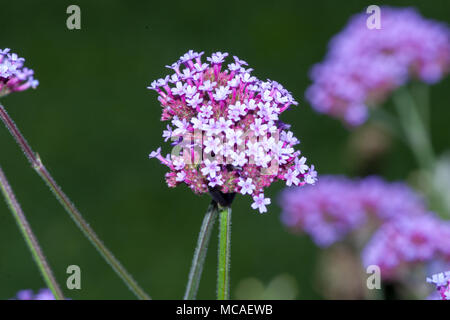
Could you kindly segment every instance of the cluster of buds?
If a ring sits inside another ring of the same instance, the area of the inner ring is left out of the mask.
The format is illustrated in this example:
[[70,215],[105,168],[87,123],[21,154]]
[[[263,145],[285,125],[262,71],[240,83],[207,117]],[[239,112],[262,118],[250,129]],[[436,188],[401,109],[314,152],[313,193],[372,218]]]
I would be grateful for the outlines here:
[[434,284],[442,300],[450,300],[450,271],[446,271],[448,272],[444,272],[432,275],[432,276],[426,279],[428,283]]
[[8,94],[12,92],[23,91],[29,88],[36,88],[40,82],[33,77],[34,71],[23,66],[25,59],[20,57],[14,53],[10,53],[10,49],[7,48],[3,50],[0,49],[0,97]]
[[264,188],[279,179],[285,180],[287,185],[301,186],[315,183],[317,174],[313,165],[307,166],[305,157],[293,147],[300,142],[289,129],[290,127],[279,119],[281,113],[297,103],[283,86],[272,80],[262,81],[251,75],[252,69],[247,68],[247,63],[234,56],[234,61],[223,69],[223,65],[228,53],[216,52],[206,59],[208,64],[201,61],[202,53],[190,51],[169,67],[175,73],[153,82],[148,88],[156,91],[159,95],[158,99],[162,107],[162,121],[170,122],[163,134],[165,141],[172,140],[173,151],[164,158],[161,154],[161,148],[151,153],[150,158],[157,158],[171,170],[166,175],[167,184],[171,187],[184,183],[196,193],[227,194],[250,194],[254,201],[252,208],[257,209],[262,213],[267,211],[266,206],[271,200],[264,196]]

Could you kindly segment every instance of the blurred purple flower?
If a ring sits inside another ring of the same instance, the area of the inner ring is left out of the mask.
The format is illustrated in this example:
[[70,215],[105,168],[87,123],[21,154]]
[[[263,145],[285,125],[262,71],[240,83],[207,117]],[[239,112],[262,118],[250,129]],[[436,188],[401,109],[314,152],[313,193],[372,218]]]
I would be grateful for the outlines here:
[[31,87],[36,88],[40,82],[33,77],[34,71],[23,66],[25,59],[20,57],[14,53],[10,53],[10,49],[7,48],[3,50],[0,49],[0,97],[9,94],[10,92],[21,91],[25,90]]
[[382,222],[395,217],[404,216],[418,215],[426,211],[423,199],[405,184],[397,182],[389,183],[376,176],[359,179],[351,179],[341,176],[323,176],[315,186],[306,186],[302,188],[287,188],[281,195],[279,203],[283,210],[281,218],[283,223],[289,228],[295,231],[303,231],[310,235],[317,245],[324,247],[328,246],[342,239],[350,232],[365,225],[370,219]]
[[27,290],[22,290],[18,292],[14,300],[55,300],[55,299],[52,293],[49,289],[40,289],[38,293],[36,295],[32,290],[28,289],[25,289]]
[[352,17],[344,30],[333,38],[329,45],[329,50],[325,61],[313,67],[310,75],[314,83],[307,89],[306,96],[316,111],[330,115],[341,119],[349,125],[356,126],[365,122],[368,116],[367,104],[379,103],[383,101],[390,92],[403,85],[411,78],[418,79],[430,84],[438,81],[450,70],[450,31],[446,25],[430,20],[425,19],[413,8],[401,8],[381,7],[381,29],[369,29],[366,24],[368,14],[358,14]]
[[439,261],[450,262],[450,222],[441,220],[432,213],[427,213],[413,218],[406,216],[395,219],[382,225],[368,243],[362,253],[363,264],[366,266],[371,265],[376,265],[380,267],[384,278],[392,278],[404,267],[434,261]]

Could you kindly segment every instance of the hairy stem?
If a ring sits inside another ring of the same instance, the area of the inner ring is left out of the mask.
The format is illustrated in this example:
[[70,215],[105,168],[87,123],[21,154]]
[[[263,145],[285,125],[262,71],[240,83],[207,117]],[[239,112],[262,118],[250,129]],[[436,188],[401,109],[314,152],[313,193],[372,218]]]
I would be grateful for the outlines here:
[[231,239],[231,207],[221,207],[219,214],[220,219],[219,226],[219,242],[218,265],[217,290],[217,300],[228,300],[230,297],[230,261]]
[[52,292],[56,300],[63,300],[64,298],[63,294],[42,251],[36,238],[23,212],[5,175],[0,166],[0,187],[7,203],[26,242],[47,286]]
[[150,298],[114,256],[99,238],[72,202],[55,181],[42,162],[39,155],[35,154],[30,146],[6,111],[4,107],[0,104],[0,118],[8,129],[22,150],[34,169],[45,182],[53,192],[56,197],[77,225],[109,264],[125,283],[129,288],[138,298],[146,300]]
[[218,210],[217,203],[213,200],[208,208],[203,221],[195,250],[185,294],[184,297],[185,300],[192,300],[196,298],[196,296],[201,278],[204,263],[207,252],[207,250],[210,240],[211,233],[216,219],[218,214]]

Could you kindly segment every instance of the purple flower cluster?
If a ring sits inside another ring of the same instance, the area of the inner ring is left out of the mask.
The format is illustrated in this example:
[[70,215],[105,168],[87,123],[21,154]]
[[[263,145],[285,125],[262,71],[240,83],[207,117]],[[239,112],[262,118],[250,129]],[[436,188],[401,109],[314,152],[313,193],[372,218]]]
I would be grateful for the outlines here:
[[27,289],[26,290],[22,290],[18,292],[14,300],[55,300],[55,299],[52,293],[49,289],[40,289],[38,293],[34,294],[33,290]]
[[446,263],[450,262],[450,223],[441,220],[433,214],[429,213],[413,217],[406,216],[392,220],[382,225],[373,236],[362,253],[363,264],[367,266],[370,265],[378,265],[382,271],[384,278],[394,277],[402,267],[432,261],[442,261]]
[[10,53],[10,49],[7,48],[3,50],[0,49],[0,97],[9,94],[10,92],[23,91],[31,87],[34,88],[38,87],[39,81],[33,78],[34,71],[23,66],[25,59],[20,57],[14,53]]
[[382,102],[390,92],[403,85],[411,78],[418,79],[427,83],[434,83],[440,80],[450,70],[450,32],[446,25],[430,20],[425,19],[412,8],[401,9],[388,7],[381,7],[381,29],[369,29],[366,24],[368,14],[358,14],[353,17],[343,31],[334,37],[330,43],[328,54],[324,62],[315,65],[311,71],[311,76],[313,83],[306,92],[306,97],[317,111],[339,118],[348,124],[354,126],[362,124],[368,118],[368,110],[367,105]]
[[431,277],[427,278],[427,282],[435,285],[438,292],[442,300],[450,300],[450,271],[446,271],[448,272],[444,272],[432,275]]
[[328,246],[342,239],[350,232],[365,225],[369,221],[384,222],[396,217],[418,215],[426,211],[423,199],[407,186],[400,182],[389,183],[376,176],[360,179],[351,179],[341,176],[322,176],[315,186],[306,186],[301,189],[295,188],[288,188],[281,194],[280,203],[283,210],[281,218],[284,224],[294,231],[303,231],[310,235],[317,245],[324,247]]
[[289,129],[290,126],[280,121],[281,113],[297,103],[281,84],[270,80],[262,81],[251,75],[252,69],[247,68],[247,63],[234,56],[232,63],[222,68],[228,53],[216,52],[206,59],[208,63],[202,62],[203,52],[199,53],[190,50],[168,68],[174,70],[173,74],[152,82],[148,88],[156,91],[159,95],[158,99],[162,107],[162,121],[168,121],[167,129],[163,133],[164,141],[172,140],[172,153],[162,157],[160,148],[150,154],[150,158],[157,158],[171,170],[165,177],[170,188],[185,183],[196,193],[202,194],[213,190],[225,194],[241,193],[251,195],[254,201],[252,207],[262,213],[267,211],[266,206],[271,200],[264,196],[264,188],[279,179],[285,180],[287,185],[301,186],[305,184],[314,184],[317,175],[313,165],[307,166],[306,158],[293,148],[300,142]]

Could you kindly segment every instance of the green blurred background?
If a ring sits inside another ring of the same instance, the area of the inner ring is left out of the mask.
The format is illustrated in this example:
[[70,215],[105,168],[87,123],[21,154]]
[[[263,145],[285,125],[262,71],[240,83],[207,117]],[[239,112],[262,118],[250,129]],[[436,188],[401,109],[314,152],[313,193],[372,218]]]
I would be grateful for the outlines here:
[[[340,173],[357,175],[349,142],[352,133],[337,121],[313,112],[302,96],[309,83],[308,71],[312,64],[323,60],[328,40],[345,25],[350,15],[364,10],[374,1],[179,1],[0,1],[0,48],[9,47],[27,60],[26,65],[34,70],[40,82],[38,89],[11,95],[1,101],[35,150],[102,239],[154,299],[177,299],[182,297],[197,236],[209,198],[196,196],[186,188],[168,189],[163,178],[166,169],[155,160],[147,160],[148,153],[163,144],[161,136],[165,123],[160,122],[160,110],[155,93],[145,88],[150,82],[166,74],[165,65],[173,62],[189,49],[206,52],[227,51],[247,61],[259,78],[270,78],[283,84],[300,102],[300,107],[285,113],[283,119],[292,124],[293,131],[302,140],[301,151],[315,164],[321,174]],[[82,273],[82,290],[64,291],[71,299],[130,299],[135,298],[84,237],[27,162],[5,128],[0,125],[0,161],[59,281],[65,283],[67,265],[80,265]],[[290,234],[280,223],[276,198],[283,185],[278,182],[266,192],[274,200],[267,214],[261,215],[250,209],[250,197],[237,197],[233,209],[231,286],[234,291],[245,278],[254,277],[266,284],[282,273],[297,287],[295,297],[301,299],[322,298],[317,282],[317,262],[319,252],[307,237]],[[5,203],[0,201],[0,299],[12,298],[20,288],[38,289],[45,286]],[[450,92],[447,79],[432,87],[432,133],[435,149],[439,154],[447,147],[450,136],[448,128]],[[392,179],[404,179],[416,166],[407,148],[394,139],[380,165],[370,171]],[[416,6],[425,17],[449,21],[450,1],[376,1],[377,5]],[[215,298],[216,252],[216,232],[206,262],[198,298],[209,299]],[[66,27],[66,7],[77,3],[81,8],[82,29],[70,31]]]

